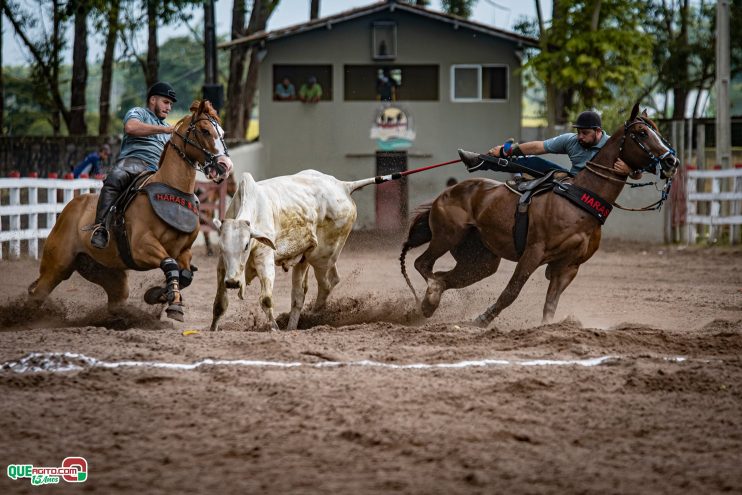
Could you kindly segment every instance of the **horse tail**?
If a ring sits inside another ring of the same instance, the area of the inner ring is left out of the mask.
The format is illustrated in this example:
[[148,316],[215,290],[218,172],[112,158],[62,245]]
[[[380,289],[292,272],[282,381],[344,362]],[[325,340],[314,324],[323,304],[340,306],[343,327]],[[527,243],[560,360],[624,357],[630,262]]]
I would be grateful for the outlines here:
[[413,248],[421,246],[429,242],[432,238],[432,232],[429,225],[429,218],[432,207],[432,202],[418,206],[415,212],[415,216],[410,226],[407,240],[403,244],[399,260],[400,260],[401,271],[409,288],[412,292],[417,304],[419,304],[419,299],[406,271],[405,259],[407,251]]

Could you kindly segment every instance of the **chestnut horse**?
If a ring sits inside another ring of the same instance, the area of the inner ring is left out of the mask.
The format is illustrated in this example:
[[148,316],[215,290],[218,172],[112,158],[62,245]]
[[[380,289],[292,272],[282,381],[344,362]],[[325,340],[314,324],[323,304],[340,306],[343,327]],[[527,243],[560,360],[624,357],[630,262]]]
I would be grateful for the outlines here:
[[[122,258],[117,243],[112,241],[105,249],[95,249],[90,245],[91,231],[85,227],[94,222],[98,194],[85,194],[75,198],[65,206],[45,243],[41,261],[39,278],[30,285],[28,290],[30,301],[40,304],[59,283],[67,279],[76,271],[89,281],[102,286],[107,295],[109,307],[122,303],[129,297],[127,269],[131,268]],[[186,233],[175,229],[156,216],[146,194],[137,194],[125,211],[125,226],[132,259],[139,270],[162,269],[166,276],[166,287],[154,287],[154,296],[144,298],[149,304],[168,302],[168,317],[183,321],[183,312],[180,288],[184,274],[191,276],[191,247],[198,234],[198,221],[192,232]],[[197,170],[202,170],[212,181],[221,181],[231,173],[232,165],[223,138],[223,133],[218,116],[209,101],[194,101],[190,108],[191,114],[184,117],[174,127],[171,139],[166,144],[160,159],[159,170],[149,177],[148,184],[163,183],[181,192],[194,194]]]
[[[551,192],[534,196],[529,210],[527,239],[524,251],[518,256],[513,236],[516,208],[520,197],[496,180],[475,178],[463,181],[447,189],[429,204],[422,205],[412,223],[400,257],[402,272],[411,288],[405,269],[404,260],[407,250],[429,243],[427,249],[414,262],[415,267],[428,283],[421,309],[426,317],[430,317],[439,305],[442,293],[446,290],[466,287],[495,273],[502,258],[518,262],[515,271],[497,301],[473,322],[477,326],[485,327],[515,300],[526,281],[539,266],[546,264],[546,277],[549,282],[543,313],[543,323],[552,321],[561,294],[576,276],[580,265],[589,259],[598,248],[601,236],[601,223],[595,216],[564,197]],[[673,176],[679,163],[674,152],[659,134],[654,123],[647,118],[645,111],[640,117],[638,103],[633,109],[629,120],[613,134],[605,145],[570,182],[611,204],[615,201],[628,179],[612,167],[619,156],[633,170],[653,171],[667,180]],[[450,271],[433,273],[434,263],[447,252],[451,252],[457,264]]]

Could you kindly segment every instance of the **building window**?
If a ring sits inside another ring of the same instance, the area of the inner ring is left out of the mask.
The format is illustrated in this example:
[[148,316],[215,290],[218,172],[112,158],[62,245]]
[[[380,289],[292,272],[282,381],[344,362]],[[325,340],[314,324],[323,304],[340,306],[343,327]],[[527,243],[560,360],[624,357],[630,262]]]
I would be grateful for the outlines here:
[[[393,65],[344,65],[344,101],[390,101],[389,92],[393,93],[392,101],[439,101],[439,67],[435,65]],[[389,91],[392,84],[393,90]]]
[[460,102],[473,101],[504,101],[508,99],[508,65],[453,65],[451,69],[451,100]]
[[[319,101],[332,101],[333,97],[332,70],[332,65],[274,65],[272,87],[274,101],[299,101],[301,86],[307,83],[313,76],[322,89],[322,94]],[[286,80],[293,88],[294,97],[288,97],[290,91],[285,90],[286,86],[282,83]]]
[[397,55],[396,31],[397,27],[396,23],[392,22],[374,22],[372,30],[372,58],[376,60],[393,60]]

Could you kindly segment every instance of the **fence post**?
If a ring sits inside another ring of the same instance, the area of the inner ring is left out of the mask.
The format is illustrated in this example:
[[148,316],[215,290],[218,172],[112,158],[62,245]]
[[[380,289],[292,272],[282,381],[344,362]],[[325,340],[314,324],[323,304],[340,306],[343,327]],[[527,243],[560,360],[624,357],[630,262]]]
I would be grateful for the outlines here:
[[[34,259],[38,259],[38,237],[34,236],[28,240],[29,244],[29,253]],[[38,230],[38,213],[32,211],[29,215],[28,227],[30,231],[34,232]],[[30,187],[28,194],[28,204],[34,206],[38,204],[38,189],[35,187]]]
[[[10,239],[9,246],[9,253],[11,258],[16,258],[20,257],[20,238]],[[10,205],[15,206],[20,206],[20,187],[14,187],[10,189]],[[20,230],[20,214],[10,215],[9,224],[9,228],[11,232],[16,232]]]
[[[710,213],[711,219],[711,224],[709,228],[709,237],[708,239],[710,243],[717,243],[720,235],[720,227],[718,223],[714,223],[716,219],[717,221],[721,215],[721,202],[717,199],[711,201]],[[716,197],[721,191],[721,185],[722,179],[715,177],[711,179],[711,191]],[[715,165],[713,170],[721,170],[721,165]]]
[[697,180],[694,174],[696,168],[689,165],[687,168],[686,188],[687,218],[687,244],[695,244],[697,241],[698,231],[695,223],[690,221],[697,213],[697,201],[689,199],[697,190]]
[[[734,245],[739,241],[741,228],[739,224],[734,224],[731,226],[730,239],[730,244]],[[731,214],[734,216],[742,214],[742,200],[735,200],[731,202]],[[735,193],[742,193],[742,176],[738,176],[734,178],[734,185],[732,189]],[[735,169],[742,170],[742,163],[735,164]]]

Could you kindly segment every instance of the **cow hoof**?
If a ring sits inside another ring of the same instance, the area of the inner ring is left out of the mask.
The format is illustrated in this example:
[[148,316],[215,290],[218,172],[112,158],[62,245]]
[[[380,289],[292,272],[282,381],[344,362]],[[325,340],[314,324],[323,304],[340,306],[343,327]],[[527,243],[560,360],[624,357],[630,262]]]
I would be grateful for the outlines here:
[[153,286],[146,291],[144,295],[144,301],[148,304],[152,305],[165,303],[167,302],[166,293],[166,288],[159,286]]
[[182,322],[184,321],[184,310],[182,305],[176,304],[172,304],[167,307],[166,311],[167,317]]
[[484,314],[479,316],[476,319],[471,322],[471,325],[476,327],[483,328],[487,328],[492,320],[487,318]]

